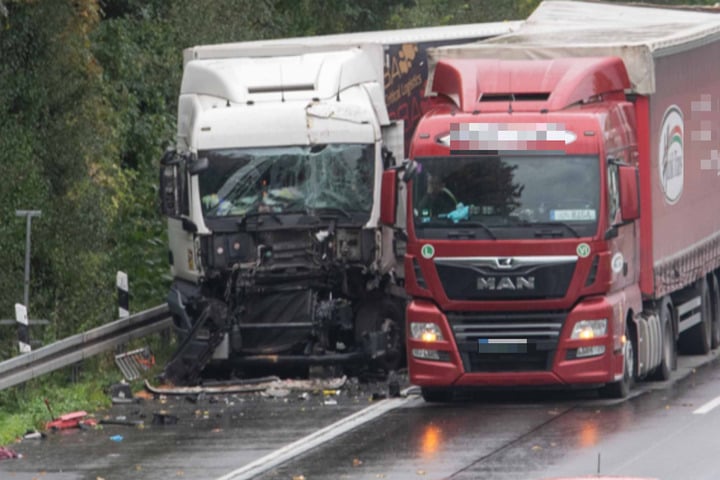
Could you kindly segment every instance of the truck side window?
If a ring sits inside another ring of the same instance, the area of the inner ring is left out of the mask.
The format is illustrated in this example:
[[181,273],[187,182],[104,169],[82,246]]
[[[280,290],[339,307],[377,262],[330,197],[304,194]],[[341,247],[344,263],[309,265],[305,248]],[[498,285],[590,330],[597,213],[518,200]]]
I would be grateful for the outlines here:
[[620,202],[618,186],[618,167],[614,164],[609,164],[607,168],[608,183],[608,202],[609,224],[611,226],[617,224],[617,215],[619,210]]

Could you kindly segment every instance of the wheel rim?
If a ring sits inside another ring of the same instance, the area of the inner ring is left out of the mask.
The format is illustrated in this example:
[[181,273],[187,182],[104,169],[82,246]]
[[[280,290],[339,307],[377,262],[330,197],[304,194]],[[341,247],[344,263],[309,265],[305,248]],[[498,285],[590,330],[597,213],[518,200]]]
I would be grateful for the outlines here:
[[664,356],[664,360],[669,368],[672,368],[673,346],[672,330],[668,322],[667,324],[666,322],[665,327],[664,350],[665,348]]

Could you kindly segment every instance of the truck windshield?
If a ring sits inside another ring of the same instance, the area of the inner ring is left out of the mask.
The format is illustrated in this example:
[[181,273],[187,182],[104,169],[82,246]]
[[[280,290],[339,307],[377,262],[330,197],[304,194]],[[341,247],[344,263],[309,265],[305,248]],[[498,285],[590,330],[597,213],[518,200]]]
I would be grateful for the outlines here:
[[374,146],[367,144],[329,144],[325,145],[240,149],[207,150],[198,152],[199,156],[208,158],[209,167],[198,175],[204,217],[240,216],[251,212],[284,213],[304,213],[311,209],[328,209],[343,212],[370,212],[373,203],[374,165]]
[[416,234],[420,238],[522,238],[591,236],[596,232],[600,198],[600,169],[598,156],[528,156],[454,155],[450,157],[425,157],[416,159],[420,168],[412,183],[412,209]]

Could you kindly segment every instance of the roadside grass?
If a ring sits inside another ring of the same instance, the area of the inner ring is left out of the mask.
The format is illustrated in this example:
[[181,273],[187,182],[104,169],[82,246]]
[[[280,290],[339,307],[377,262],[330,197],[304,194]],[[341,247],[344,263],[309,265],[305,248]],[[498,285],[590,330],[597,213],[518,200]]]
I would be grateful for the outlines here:
[[[108,389],[111,385],[121,382],[124,378],[114,362],[114,355],[109,352],[85,360],[77,368],[68,367],[0,392],[0,446],[6,446],[19,441],[28,430],[45,431],[45,423],[53,419],[44,399],[47,399],[55,417],[68,413],[83,410],[99,419],[112,403]],[[146,372],[145,378],[152,378],[161,373],[165,363],[172,353],[170,347],[158,339],[137,340],[128,345],[128,350],[149,344],[156,357],[156,365]],[[130,382],[131,389],[135,392],[144,388],[143,379]]]

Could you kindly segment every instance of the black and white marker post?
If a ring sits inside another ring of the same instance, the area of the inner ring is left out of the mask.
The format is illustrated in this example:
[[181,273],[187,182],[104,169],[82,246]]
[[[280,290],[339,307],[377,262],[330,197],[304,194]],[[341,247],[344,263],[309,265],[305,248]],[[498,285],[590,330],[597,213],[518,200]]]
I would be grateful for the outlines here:
[[18,324],[18,344],[20,353],[22,354],[31,352],[31,348],[29,334],[29,324],[26,306],[19,304],[15,304],[16,320]]
[[128,277],[126,273],[121,271],[117,271],[116,281],[118,296],[118,318],[127,318],[129,315],[129,296]]

